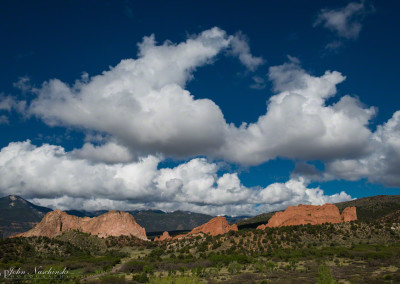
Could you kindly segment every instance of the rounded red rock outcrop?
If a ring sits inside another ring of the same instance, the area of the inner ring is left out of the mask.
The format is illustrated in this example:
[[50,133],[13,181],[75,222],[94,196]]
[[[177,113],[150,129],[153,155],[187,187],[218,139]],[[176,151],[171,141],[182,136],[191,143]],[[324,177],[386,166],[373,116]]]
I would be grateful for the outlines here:
[[356,207],[348,207],[344,209],[341,215],[344,222],[354,221],[358,219],[357,218]]
[[230,231],[238,231],[238,228],[236,224],[230,225],[228,223],[225,217],[223,217],[219,216],[212,219],[208,222],[202,225],[195,228],[187,234],[175,236],[173,239],[179,239],[187,237],[193,235],[197,235],[203,233],[203,234],[207,234],[213,236],[215,236],[228,233]]
[[132,215],[126,212],[118,211],[110,211],[100,216],[91,218],[87,217],[82,218],[70,215],[60,210],[56,210],[46,214],[40,223],[30,230],[15,237],[45,236],[51,238],[60,235],[65,231],[76,230],[101,237],[131,235],[143,240],[148,240],[146,234],[145,229],[138,225]]
[[290,206],[283,212],[278,212],[273,215],[267,224],[261,225],[256,228],[262,230],[268,227],[278,227],[296,225],[300,225],[311,224],[313,225],[327,223],[337,223],[346,222],[350,221],[357,220],[356,209],[355,207],[348,207],[340,214],[338,207],[332,204],[327,203],[327,204],[319,206],[313,205],[308,205]]

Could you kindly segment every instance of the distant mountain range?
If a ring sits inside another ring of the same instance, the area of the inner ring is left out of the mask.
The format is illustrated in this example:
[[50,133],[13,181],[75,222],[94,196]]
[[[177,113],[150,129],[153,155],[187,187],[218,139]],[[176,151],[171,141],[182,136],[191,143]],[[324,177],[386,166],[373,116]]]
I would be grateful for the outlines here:
[[[44,215],[52,210],[52,209],[35,205],[16,195],[10,195],[0,199],[0,237],[5,238],[9,236],[24,232],[34,227],[37,223],[41,221]],[[183,211],[165,212],[158,210],[137,210],[133,211],[126,211],[132,214],[139,225],[145,228],[147,233],[169,231],[188,231],[211,220],[214,216],[203,214]],[[73,215],[80,217],[96,217],[107,212],[106,210],[101,210],[92,212],[75,210],[67,210],[66,214]]]
[[[19,233],[27,231],[34,227],[37,223],[41,221],[44,215],[52,210],[52,209],[35,205],[16,195],[10,195],[0,199],[0,237],[4,238]],[[126,211],[134,216],[135,220],[140,226],[144,227],[149,235],[156,235],[160,232],[167,231],[188,231],[209,221],[215,216],[185,211],[164,212],[160,210],[138,210],[134,211]],[[357,199],[352,201],[337,203],[336,204],[340,211],[349,206],[356,206],[357,210],[358,220],[365,221],[369,221],[381,218],[389,214],[400,210],[400,195],[393,195],[391,196],[382,195]],[[269,219],[273,216],[275,212],[268,212],[252,217],[247,216],[233,217],[225,216],[230,223],[236,223],[239,229],[254,228],[259,225],[267,223]],[[66,213],[80,217],[95,217],[105,213],[108,211],[102,210],[92,212],[75,210],[67,210]]]
[[36,223],[40,222],[44,215],[53,210],[45,207],[38,206],[29,202],[18,196],[12,195],[0,198],[0,237],[5,238],[14,234],[24,232],[32,228]]

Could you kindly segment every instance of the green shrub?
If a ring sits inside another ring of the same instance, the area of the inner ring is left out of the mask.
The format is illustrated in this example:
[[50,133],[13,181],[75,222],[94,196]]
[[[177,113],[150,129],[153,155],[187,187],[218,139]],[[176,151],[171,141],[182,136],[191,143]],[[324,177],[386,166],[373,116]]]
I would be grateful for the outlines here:
[[133,275],[133,280],[138,282],[141,283],[145,283],[149,282],[149,279],[146,273],[144,272],[142,273]]
[[333,284],[337,283],[335,279],[333,277],[329,268],[325,265],[321,264],[318,268],[318,274],[317,283],[320,284]]
[[198,278],[194,276],[166,276],[168,277],[157,278],[155,277],[150,279],[149,283],[152,284],[198,284],[200,283]]
[[160,248],[155,248],[157,249],[152,250],[148,256],[152,258],[152,257],[156,257],[157,258],[161,256],[162,254],[163,256],[164,250]]
[[145,262],[133,260],[130,261],[124,264],[123,265],[121,268],[121,272],[130,273],[136,273],[141,272],[143,271],[145,266]]
[[254,264],[254,267],[255,271],[260,273],[264,272],[265,268],[265,267],[264,263],[260,262],[258,262]]
[[209,272],[210,276],[214,277],[218,277],[220,272],[218,268],[213,267],[209,269]]
[[153,274],[155,269],[154,266],[150,265],[146,265],[143,267],[143,271],[148,274],[152,275]]
[[275,269],[276,266],[274,262],[270,261],[268,261],[265,265],[266,269],[271,271]]
[[384,276],[384,280],[392,280],[392,278],[393,278],[391,274],[388,274]]
[[251,262],[251,258],[243,254],[229,254],[231,255],[224,254],[220,254],[210,253],[207,258],[212,262],[214,266],[218,264],[219,263],[223,263],[221,264],[227,265],[232,262],[237,262],[241,264],[246,264]]
[[235,262],[231,262],[228,266],[228,269],[229,273],[235,274],[239,273],[242,267],[238,262],[234,261]]

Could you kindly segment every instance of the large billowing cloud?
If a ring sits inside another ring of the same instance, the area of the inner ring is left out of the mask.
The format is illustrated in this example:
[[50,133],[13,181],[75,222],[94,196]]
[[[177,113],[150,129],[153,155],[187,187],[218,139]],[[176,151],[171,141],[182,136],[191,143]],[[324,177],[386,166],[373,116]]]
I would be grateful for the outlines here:
[[317,159],[328,160],[340,157],[361,156],[367,149],[368,139],[371,133],[367,126],[370,119],[375,113],[375,108],[365,108],[357,99],[347,95],[332,105],[326,105],[326,100],[336,94],[336,85],[346,79],[338,72],[327,71],[320,77],[312,76],[299,67],[298,63],[293,58],[291,62],[270,68],[269,77],[272,81],[277,94],[271,97],[267,106],[267,113],[259,118],[256,123],[244,124],[239,128],[230,127],[227,133],[226,143],[220,152],[224,158],[240,163],[251,164],[258,164],[270,159],[280,156],[295,159]]
[[358,159],[340,159],[327,164],[325,178],[326,179],[340,178],[348,180],[358,180],[362,178],[367,178],[370,182],[383,184],[387,186],[400,187],[400,111],[396,111],[393,115],[385,124],[379,126],[371,138],[370,144],[371,149],[373,149],[370,154]]
[[[193,77],[193,71],[199,66],[213,62],[220,51],[229,50],[228,54],[234,54],[251,70],[263,62],[261,58],[252,56],[247,42],[241,33],[231,37],[218,28],[213,28],[178,44],[167,42],[157,45],[153,36],[145,38],[139,45],[138,59],[123,60],[116,67],[90,78],[86,75],[72,86],[55,79],[45,82],[41,88],[32,90],[38,94],[28,108],[28,113],[39,117],[50,125],[65,125],[110,135],[123,148],[129,148],[131,158],[159,154],[176,158],[188,158],[201,155],[247,165],[256,165],[280,156],[297,159],[324,159],[358,157],[366,151],[366,142],[371,133],[367,127],[369,120],[374,113],[374,108],[364,108],[357,99],[345,95],[334,105],[326,105],[326,100],[336,94],[336,86],[346,78],[338,72],[327,71],[321,76],[312,76],[301,68],[297,59],[290,57],[290,62],[279,66],[271,67],[268,75],[274,86],[275,95],[268,100],[266,113],[255,123],[244,123],[239,128],[226,122],[220,108],[210,99],[197,99],[185,89],[185,83]],[[93,154],[102,150],[86,144],[82,152]]]
[[38,96],[29,107],[29,112],[40,117],[50,125],[64,125],[107,133],[118,138],[123,144],[140,153],[152,153],[159,152],[174,156],[196,155],[206,153],[222,144],[225,124],[222,113],[218,106],[208,99],[196,100],[188,91],[184,90],[185,83],[192,77],[192,73],[197,67],[211,62],[221,50],[227,48],[232,40],[224,31],[214,28],[179,44],[167,42],[157,47],[154,36],[146,37],[139,45],[138,60],[129,59],[123,60],[114,68],[90,79],[86,76],[71,87],[57,79],[50,80],[37,90]]
[[18,194],[31,199],[43,205],[64,209],[69,209],[73,208],[91,210],[100,209],[128,209],[155,208],[167,210],[188,210],[206,213],[238,215],[243,214],[253,214],[285,208],[286,206],[302,203],[322,204],[328,202],[338,202],[351,199],[345,192],[329,196],[325,195],[320,188],[307,188],[305,181],[301,178],[290,180],[285,183],[276,183],[263,188],[248,188],[242,185],[236,173],[217,174],[220,169],[216,163],[211,163],[203,158],[196,158],[172,168],[158,168],[159,158],[152,156],[143,158],[136,162],[118,164],[92,163],[85,159],[77,158],[70,152],[66,152],[62,147],[45,144],[37,147],[27,142],[11,143],[0,151],[0,190],[1,195]]
[[[177,209],[216,214],[252,214],[280,209],[292,204],[336,202],[351,199],[345,192],[327,197],[320,188],[307,188],[308,180],[339,178],[354,180],[365,177],[374,182],[398,185],[399,130],[399,113],[395,114],[391,120],[373,134],[368,127],[370,119],[375,115],[375,108],[365,106],[356,98],[346,95],[336,99],[334,103],[326,102],[337,94],[337,85],[346,78],[338,71],[327,71],[319,76],[310,74],[302,69],[298,60],[289,56],[289,63],[269,68],[268,77],[272,83],[274,94],[266,103],[266,112],[253,123],[243,123],[239,128],[227,122],[220,108],[210,99],[197,99],[185,87],[198,67],[215,62],[221,52],[236,56],[251,71],[264,61],[251,55],[248,43],[242,35],[229,36],[221,29],[213,28],[178,44],[167,42],[157,46],[154,36],[146,37],[140,45],[137,59],[127,59],[100,75],[90,77],[86,74],[71,86],[55,78],[46,82],[39,88],[31,89],[37,96],[25,107],[26,103],[4,98],[0,105],[6,112],[20,104],[27,115],[39,117],[50,126],[59,125],[81,129],[87,134],[101,137],[99,145],[89,138],[82,148],[67,152],[60,146],[45,145],[37,147],[28,142],[11,144],[0,152],[0,192],[4,194],[20,194],[42,204],[62,208],[93,209],[98,208],[137,209],[142,208]],[[298,161],[319,160],[326,164],[326,172],[322,174],[302,163],[303,175],[294,175],[288,182],[272,184],[264,188],[248,188],[241,184],[237,173],[220,174],[218,165],[198,156],[219,159],[244,165],[257,165],[280,156]],[[159,162],[165,157],[184,158],[189,160],[173,168],[159,168]]]
[[294,178],[302,177],[308,180],[321,181],[328,181],[336,179],[340,179],[352,181],[356,181],[362,179],[366,179],[372,183],[382,184],[389,187],[400,187],[400,111],[396,111],[393,115],[386,123],[378,126],[376,131],[372,134],[368,140],[368,147],[369,151],[364,155],[358,158],[336,159],[326,162],[324,171],[318,169],[312,164],[301,162],[297,163],[291,177]]

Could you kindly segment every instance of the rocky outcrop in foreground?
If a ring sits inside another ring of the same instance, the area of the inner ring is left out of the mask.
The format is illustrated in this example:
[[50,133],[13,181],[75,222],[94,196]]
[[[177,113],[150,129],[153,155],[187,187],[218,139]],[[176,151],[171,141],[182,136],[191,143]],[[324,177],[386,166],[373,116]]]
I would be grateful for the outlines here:
[[138,225],[132,215],[126,212],[110,211],[104,214],[94,218],[86,217],[82,218],[70,215],[60,210],[56,210],[46,214],[40,223],[38,224],[32,229],[24,233],[18,235],[15,237],[45,236],[51,238],[52,238],[61,234],[65,231],[76,230],[101,237],[131,235],[143,240],[148,240],[146,234],[145,229]]
[[283,212],[278,212],[274,214],[267,224],[258,226],[257,228],[262,230],[268,227],[278,227],[296,225],[301,225],[310,224],[314,225],[326,223],[339,223],[352,221],[357,220],[356,207],[348,207],[343,210],[342,214],[340,214],[338,207],[332,204],[327,203],[327,204],[319,206],[312,205],[308,205],[290,206]]
[[205,234],[215,236],[227,233],[230,231],[238,231],[237,224],[229,225],[225,217],[215,217],[208,222],[202,225],[195,228],[187,234],[178,235],[174,237],[170,237],[169,233],[165,231],[160,238],[155,238],[154,241],[165,241],[179,239],[201,234]]

